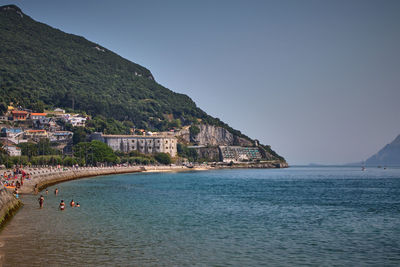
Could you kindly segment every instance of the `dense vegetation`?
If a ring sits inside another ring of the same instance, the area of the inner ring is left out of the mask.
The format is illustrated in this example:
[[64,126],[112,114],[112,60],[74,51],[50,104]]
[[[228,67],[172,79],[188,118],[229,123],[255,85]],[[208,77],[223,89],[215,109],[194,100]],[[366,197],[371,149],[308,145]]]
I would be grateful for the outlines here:
[[[60,107],[77,111],[84,111],[88,114],[94,116],[101,115],[106,118],[112,118],[122,122],[127,121],[132,123],[138,128],[161,130],[165,130],[171,127],[190,124],[198,119],[202,119],[206,123],[224,125],[221,121],[210,116],[196,106],[194,102],[186,95],[175,93],[155,82],[151,72],[138,64],[133,63],[102,47],[79,36],[68,34],[36,21],[25,15],[21,16],[17,13],[18,7],[13,6],[14,10],[6,10],[0,7],[0,85],[2,92],[0,96],[0,108],[11,102],[39,111],[46,107]],[[126,127],[122,127],[115,132],[124,131]]]
[[81,142],[73,146],[73,156],[62,155],[59,151],[52,148],[48,140],[46,139],[36,143],[27,142],[18,145],[21,149],[22,156],[8,156],[6,152],[0,146],[0,165],[4,165],[7,167],[11,167],[15,165],[50,165],[55,166],[60,164],[66,166],[71,166],[77,164],[81,166],[89,165],[90,166],[95,166],[99,163],[110,164],[122,164],[127,163],[140,165],[157,164],[157,163],[166,165],[173,163],[170,155],[166,153],[159,153],[152,155],[146,155],[136,151],[132,151],[128,153],[124,153],[119,151],[115,152],[106,144],[96,140],[89,142]]

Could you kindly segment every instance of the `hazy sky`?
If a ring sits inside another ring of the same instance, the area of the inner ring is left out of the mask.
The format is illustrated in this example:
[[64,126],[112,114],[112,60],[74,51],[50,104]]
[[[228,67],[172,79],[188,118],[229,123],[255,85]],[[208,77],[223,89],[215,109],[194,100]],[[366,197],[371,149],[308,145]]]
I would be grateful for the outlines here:
[[400,1],[353,1],[349,0],[283,1],[150,1],[101,1],[72,1],[41,0],[4,1],[0,0],[1,4],[17,4],[23,11],[34,19],[69,33],[80,35],[150,69],[158,82],[173,91],[187,94],[206,112],[221,119],[250,137],[259,139],[262,143],[269,144],[291,164],[324,163],[342,163],[360,161],[367,158],[400,134]]

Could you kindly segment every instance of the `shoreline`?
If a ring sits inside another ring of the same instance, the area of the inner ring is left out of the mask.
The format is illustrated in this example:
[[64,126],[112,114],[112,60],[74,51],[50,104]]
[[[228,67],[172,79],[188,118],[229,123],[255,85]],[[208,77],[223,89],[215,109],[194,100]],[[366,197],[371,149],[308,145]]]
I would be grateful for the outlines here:
[[184,166],[129,166],[125,167],[82,167],[76,168],[52,169],[44,168],[36,170],[30,170],[31,176],[31,180],[26,180],[19,190],[20,194],[35,194],[35,185],[37,185],[39,192],[49,186],[63,182],[84,178],[116,174],[135,173],[142,172],[140,173],[153,172],[173,172],[205,170],[212,169],[203,167],[199,168],[188,168]]
[[[285,163],[284,165],[266,164],[255,165],[217,166],[201,165],[190,168],[183,166],[141,166],[97,167],[80,167],[76,168],[72,167],[64,168],[30,168],[27,170],[31,175],[31,179],[25,179],[24,183],[19,190],[19,194],[35,194],[35,185],[38,188],[37,193],[49,186],[63,182],[84,178],[115,174],[138,173],[151,173],[197,171],[245,168],[263,168],[267,169],[272,168],[286,168],[289,166]],[[4,226],[18,211],[21,206],[23,206],[23,202],[15,197],[9,189],[4,187],[0,189],[0,232]]]

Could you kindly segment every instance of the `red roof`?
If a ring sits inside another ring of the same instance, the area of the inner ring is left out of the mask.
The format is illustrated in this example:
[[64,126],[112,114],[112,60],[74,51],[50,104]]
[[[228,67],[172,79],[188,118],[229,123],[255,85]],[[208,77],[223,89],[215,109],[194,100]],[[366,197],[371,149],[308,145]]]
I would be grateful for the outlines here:
[[46,132],[46,130],[28,130],[25,132],[32,132],[30,133],[35,132]]
[[28,112],[26,111],[14,110],[13,109],[12,114],[26,114],[27,116]]
[[31,113],[31,116],[45,116],[48,114],[46,113]]

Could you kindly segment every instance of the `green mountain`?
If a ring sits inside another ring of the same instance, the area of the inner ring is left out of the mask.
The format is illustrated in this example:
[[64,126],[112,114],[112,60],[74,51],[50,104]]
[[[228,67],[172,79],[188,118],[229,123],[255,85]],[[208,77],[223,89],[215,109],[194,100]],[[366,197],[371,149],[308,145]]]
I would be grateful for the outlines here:
[[[0,113],[9,102],[38,111],[44,106],[48,108],[60,107],[69,110],[84,112],[95,117],[101,117],[100,122],[107,121],[117,122],[117,126],[134,124],[138,128],[142,128],[150,130],[165,130],[175,126],[183,126],[199,122],[222,127],[236,136],[251,140],[240,132],[230,127],[218,119],[208,115],[195,104],[187,95],[176,93],[157,83],[149,70],[144,67],[127,60],[98,44],[89,41],[82,37],[66,33],[34,20],[25,14],[15,5],[0,6],[0,86],[1,90],[0,101]],[[283,159],[267,146],[273,156],[279,159]],[[116,133],[125,129],[121,126],[110,132]]]

